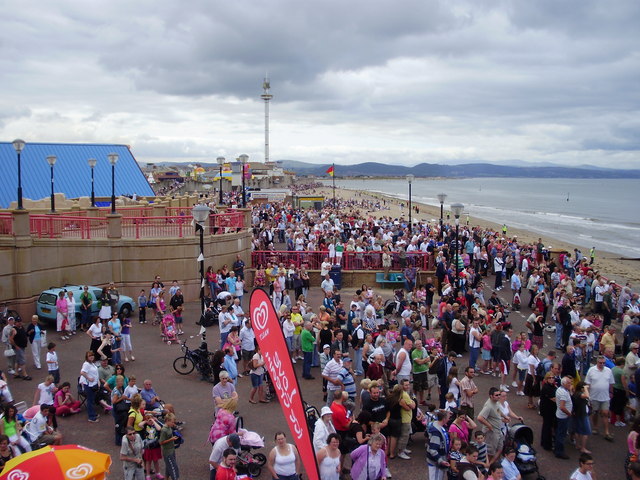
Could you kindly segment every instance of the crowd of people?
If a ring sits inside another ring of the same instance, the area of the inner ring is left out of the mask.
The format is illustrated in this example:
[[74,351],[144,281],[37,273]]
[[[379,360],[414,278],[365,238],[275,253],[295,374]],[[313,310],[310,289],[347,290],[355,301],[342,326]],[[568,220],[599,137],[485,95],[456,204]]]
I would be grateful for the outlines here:
[[[37,315],[33,316],[28,328],[24,328],[20,317],[10,317],[2,335],[7,363],[7,373],[15,379],[32,380],[26,373],[26,361],[25,350],[30,342],[34,368],[39,374],[45,364],[47,374],[42,382],[36,386],[31,407],[19,413],[4,372],[0,384],[0,391],[5,408],[0,423],[0,461],[2,466],[9,460],[32,450],[48,445],[60,445],[63,439],[61,418],[78,414],[86,407],[87,419],[90,424],[100,423],[100,410],[114,428],[114,443],[121,448],[120,453],[125,479],[179,479],[179,471],[174,450],[181,442],[180,428],[183,422],[177,420],[173,406],[161,400],[150,379],[145,379],[139,387],[135,374],[124,366],[136,361],[132,348],[131,333],[135,328],[131,318],[117,310],[117,290],[113,282],[103,289],[99,298],[95,299],[86,286],[80,296],[82,319],[76,326],[76,309],[71,292],[61,292],[57,305],[57,326],[61,342],[80,341],[87,338],[76,333],[83,332],[91,338],[86,340],[88,348],[76,371],[62,370],[58,359],[56,342],[47,341],[45,330],[40,327]],[[146,323],[146,310],[152,308],[154,317],[166,309],[179,318],[183,302],[180,288],[175,281],[169,290],[170,305],[163,305],[164,285],[157,276],[152,285],[149,300],[141,292],[138,326]],[[99,314],[93,319],[90,308],[95,300],[99,301]],[[73,386],[78,386],[78,398],[72,394],[72,383],[64,378],[74,379]],[[161,474],[160,459],[164,459],[165,475]],[[42,362],[40,349],[47,351]],[[67,308],[62,308],[63,301]]]
[[[639,380],[640,300],[630,285],[620,285],[600,274],[578,249],[553,258],[542,243],[525,244],[500,232],[464,225],[457,236],[453,227],[418,222],[410,226],[403,220],[373,214],[386,208],[386,200],[338,200],[335,207],[316,211],[271,204],[252,207],[253,250],[272,252],[276,261],[256,265],[252,286],[269,290],[278,314],[292,363],[302,362],[301,375],[305,382],[322,382],[319,416],[313,425],[313,443],[322,479],[386,479],[414,454],[409,448],[411,435],[425,435],[428,479],[520,479],[524,453],[511,430],[524,419],[509,403],[509,393],[527,398],[527,407],[540,413],[537,445],[561,459],[571,458],[568,436],[577,451],[578,467],[571,480],[592,478],[595,454],[590,450],[595,434],[610,442],[618,435],[627,435],[626,477],[637,479],[640,423],[637,419],[636,386]],[[40,348],[46,348],[47,377],[37,387],[32,409],[19,417],[4,373],[0,385],[3,402],[10,404],[0,422],[0,458],[1,462],[39,445],[62,442],[58,418],[79,413],[84,399],[90,424],[100,422],[98,409],[114,418],[114,443],[119,445],[126,478],[163,478],[158,461],[164,457],[166,477],[179,478],[175,452],[179,425],[172,405],[161,402],[148,378],[138,388],[133,366],[132,320],[116,312],[117,292],[113,284],[102,291],[100,314],[94,320],[87,312],[77,326],[68,295],[58,298],[60,342],[78,341],[78,330],[90,336],[90,344],[79,370],[82,398],[74,398],[64,377],[77,378],[78,372],[61,372],[54,342],[46,341],[35,317],[26,329],[20,319],[11,319],[2,334],[9,375],[28,381],[26,351],[30,343],[35,370],[40,370]],[[220,339],[212,358],[214,419],[208,439],[212,445],[209,463],[212,479],[235,479],[241,447],[251,432],[238,428],[236,412],[244,400],[257,409],[271,397],[265,364],[242,299],[248,288],[244,262],[239,255],[231,267],[207,268],[208,311],[217,311]],[[389,299],[364,284],[347,298],[328,273],[345,252],[379,252],[382,269],[388,272],[393,264],[402,267],[404,286]],[[167,290],[157,276],[148,292],[139,292],[138,326],[171,315],[180,335],[184,302],[177,280]],[[302,472],[300,454],[280,431],[265,463],[273,478],[291,480]],[[280,262],[279,251],[321,252],[320,282],[304,264]],[[417,267],[418,254],[432,257],[435,272],[424,277]],[[240,400],[236,386],[243,380],[252,384],[248,398]],[[523,312],[523,326],[515,328],[514,312]],[[475,384],[482,375],[486,393]],[[311,292],[322,299],[311,306]],[[554,342],[545,341],[545,333],[554,333]],[[93,299],[80,297],[81,305]]]
[[[302,378],[314,381],[313,367],[320,368],[325,406],[319,428],[323,436],[337,432],[342,454],[339,471],[343,471],[349,454],[370,440],[376,426],[386,440],[382,443],[386,458],[410,459],[405,440],[423,424],[428,433],[427,462],[431,479],[457,475],[462,457],[475,468],[464,466],[462,478],[517,478],[514,445],[509,445],[509,425],[523,418],[513,412],[506,399],[509,392],[528,398],[527,408],[541,412],[540,445],[560,459],[569,458],[564,447],[568,435],[580,454],[578,472],[594,464],[588,441],[594,434],[613,442],[615,429],[632,424],[630,436],[635,436],[636,394],[640,308],[639,296],[629,285],[619,285],[594,270],[592,255],[586,259],[578,249],[552,257],[541,241],[526,245],[504,233],[464,225],[457,237],[452,226],[417,223],[412,228],[402,219],[376,218],[370,213],[381,205],[338,201],[336,207],[317,211],[303,211],[279,204],[253,207],[254,251],[319,251],[324,259],[320,266],[322,285],[310,285],[306,266],[274,261],[257,267],[254,286],[268,288],[281,318],[281,324],[293,362],[303,361]],[[350,298],[343,299],[327,271],[340,261],[340,253],[347,250],[376,251],[403,259],[405,269],[412,267],[412,252],[424,252],[435,257],[435,275],[422,281],[415,275],[395,294],[391,309],[365,284]],[[488,398],[477,412],[476,374],[496,377]],[[308,290],[321,286],[323,303],[316,309],[307,304]],[[509,317],[515,310],[524,313],[524,326],[516,333]],[[314,444],[325,462],[330,446],[316,440]],[[379,464],[378,479],[389,476],[386,460]],[[455,444],[459,431],[475,431],[472,437],[462,435],[460,447]],[[636,459],[637,447],[630,441],[628,459]],[[544,344],[545,335],[555,331],[555,344]],[[468,352],[468,363],[456,364]],[[498,293],[505,288],[511,289],[511,296]],[[437,441],[441,429],[447,441]]]

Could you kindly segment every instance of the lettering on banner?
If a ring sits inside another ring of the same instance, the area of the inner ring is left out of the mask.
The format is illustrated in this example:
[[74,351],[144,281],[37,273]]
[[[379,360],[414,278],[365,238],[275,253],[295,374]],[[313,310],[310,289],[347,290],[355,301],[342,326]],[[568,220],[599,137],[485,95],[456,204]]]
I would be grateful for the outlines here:
[[[286,376],[282,366],[282,361],[280,360],[278,352],[274,352],[273,356],[265,351],[264,356],[265,365],[270,374],[272,380],[276,389],[280,394],[281,400],[284,406],[289,410],[293,404],[294,398],[299,394],[295,387],[289,392],[290,385],[289,380]],[[292,410],[289,417],[293,427],[295,437],[300,440],[303,432],[298,419]]]

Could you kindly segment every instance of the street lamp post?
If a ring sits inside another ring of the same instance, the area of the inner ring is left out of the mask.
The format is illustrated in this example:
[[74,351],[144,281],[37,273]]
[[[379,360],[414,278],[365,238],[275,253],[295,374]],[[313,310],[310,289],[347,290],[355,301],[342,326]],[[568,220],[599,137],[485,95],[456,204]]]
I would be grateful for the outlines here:
[[57,160],[56,156],[51,155],[46,157],[47,162],[50,166],[51,178],[51,213],[55,213],[55,207],[54,184],[54,166]]
[[442,193],[441,193],[437,195],[437,197],[440,203],[440,234],[442,239],[444,238],[443,225],[443,205],[446,199],[447,195],[448,194]]
[[111,214],[116,214],[115,193],[115,166],[119,158],[118,153],[111,153],[107,155],[107,156],[112,168],[112,184],[111,207]]
[[[415,176],[412,174],[407,174],[406,177],[408,183],[409,193],[408,201],[409,213],[409,231],[410,237],[412,234],[412,181],[414,180]],[[408,240],[411,241],[411,239]]]
[[95,199],[94,178],[94,169],[98,161],[94,158],[90,158],[92,159],[88,159],[88,165],[90,166],[91,172],[91,208],[95,207]]
[[222,182],[222,173],[223,165],[225,162],[225,158],[221,156],[216,158],[216,160],[219,165],[219,204],[223,206],[223,201]]
[[456,248],[455,258],[456,266],[456,285],[454,290],[456,297],[458,292],[459,286],[459,252],[460,248],[459,235],[459,219],[464,209],[464,205],[460,203],[456,203],[451,205],[451,209],[455,218],[456,228],[455,248]]
[[205,311],[205,297],[204,293],[205,289],[204,287],[205,283],[204,262],[204,234],[205,224],[210,212],[209,207],[201,204],[193,206],[192,213],[195,223],[196,232],[199,231],[200,239],[200,253],[199,258],[200,286],[201,314],[204,315]]
[[239,156],[242,166],[242,204],[243,208],[246,208],[246,197],[245,182],[246,166],[248,162],[249,157],[245,154],[243,154]]
[[12,144],[17,154],[17,172],[18,176],[17,199],[17,209],[20,210],[24,209],[23,204],[22,196],[21,173],[21,153],[25,147],[25,143],[22,139],[17,139],[12,142]]

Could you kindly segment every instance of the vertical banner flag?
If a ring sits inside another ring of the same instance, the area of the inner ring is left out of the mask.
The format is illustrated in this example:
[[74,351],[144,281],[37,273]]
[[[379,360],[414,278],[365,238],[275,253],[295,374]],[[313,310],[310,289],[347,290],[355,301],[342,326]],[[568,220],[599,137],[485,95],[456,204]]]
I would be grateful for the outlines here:
[[328,174],[333,177],[334,175],[334,167],[332,164],[331,168],[330,166],[326,172]]
[[263,289],[255,288],[251,295],[250,304],[251,320],[256,339],[263,355],[265,366],[270,376],[284,414],[309,480],[319,480],[319,473],[311,437],[307,426],[305,413],[299,385],[277,315],[269,296]]

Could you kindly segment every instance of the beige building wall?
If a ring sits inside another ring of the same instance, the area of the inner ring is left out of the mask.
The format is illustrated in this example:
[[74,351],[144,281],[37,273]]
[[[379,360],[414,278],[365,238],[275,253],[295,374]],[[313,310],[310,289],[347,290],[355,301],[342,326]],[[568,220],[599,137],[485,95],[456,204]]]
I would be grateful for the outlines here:
[[[136,301],[141,287],[148,292],[155,275],[159,275],[167,288],[173,279],[177,279],[182,287],[186,302],[199,298],[200,284],[199,264],[197,260],[199,253],[199,234],[182,238],[132,239],[118,239],[119,215],[109,219],[111,238],[86,240],[74,239],[42,239],[32,238],[29,233],[28,211],[14,212],[14,237],[0,237],[0,300],[19,312],[24,319],[35,313],[35,303],[41,291],[66,284],[87,284],[102,286],[113,280],[120,292],[131,297]],[[227,263],[230,268],[239,253],[246,264],[250,265],[251,232],[247,229],[238,233],[229,233],[204,236],[205,271],[210,264],[216,269]]]

